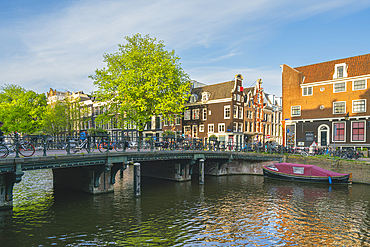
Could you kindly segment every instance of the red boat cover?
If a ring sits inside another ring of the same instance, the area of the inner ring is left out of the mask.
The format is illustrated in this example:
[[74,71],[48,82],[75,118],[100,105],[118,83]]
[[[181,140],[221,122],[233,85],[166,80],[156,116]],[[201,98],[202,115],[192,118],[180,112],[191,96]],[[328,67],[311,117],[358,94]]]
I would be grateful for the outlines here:
[[343,174],[330,171],[324,169],[313,165],[298,164],[290,163],[278,163],[274,165],[276,167],[274,170],[273,166],[268,166],[264,167],[270,170],[281,172],[283,173],[295,175],[312,176],[329,177],[349,175],[350,174]]

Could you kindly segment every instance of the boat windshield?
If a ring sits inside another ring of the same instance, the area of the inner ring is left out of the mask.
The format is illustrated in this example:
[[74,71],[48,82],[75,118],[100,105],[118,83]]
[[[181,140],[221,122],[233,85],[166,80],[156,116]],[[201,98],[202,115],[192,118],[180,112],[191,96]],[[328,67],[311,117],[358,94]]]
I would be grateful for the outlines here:
[[304,167],[293,167],[293,173],[296,174],[304,174]]
[[272,170],[278,171],[278,168],[274,165],[269,165],[266,167]]

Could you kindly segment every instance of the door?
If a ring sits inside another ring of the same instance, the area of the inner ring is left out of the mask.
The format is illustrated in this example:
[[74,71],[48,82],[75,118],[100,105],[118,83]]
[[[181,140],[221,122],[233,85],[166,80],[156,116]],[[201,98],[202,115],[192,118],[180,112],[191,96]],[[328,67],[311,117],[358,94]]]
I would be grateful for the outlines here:
[[327,131],[321,131],[321,146],[327,146]]

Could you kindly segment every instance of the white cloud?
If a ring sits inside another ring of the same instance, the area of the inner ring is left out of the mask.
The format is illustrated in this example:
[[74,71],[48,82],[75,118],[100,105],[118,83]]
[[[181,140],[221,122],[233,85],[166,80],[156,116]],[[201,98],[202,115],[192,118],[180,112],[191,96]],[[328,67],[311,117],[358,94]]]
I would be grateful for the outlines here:
[[[251,46],[254,42],[262,37],[266,40],[277,27],[315,15],[333,10],[337,13],[344,14],[369,6],[368,1],[321,1],[317,0],[305,1],[286,1],[262,0],[248,1],[240,0],[215,2],[210,0],[204,1],[195,0],[181,1],[162,0],[156,1],[86,1],[77,2],[65,9],[32,19],[25,17],[7,27],[0,27],[1,39],[0,44],[9,45],[12,49],[0,55],[0,83],[14,83],[39,92],[45,92],[51,87],[61,90],[68,90],[75,91],[80,90],[89,91],[93,90],[92,81],[86,77],[94,73],[94,69],[104,67],[102,54],[117,51],[117,44],[124,41],[124,36],[130,36],[136,33],[149,34],[164,41],[167,47],[181,53],[191,53],[196,49],[219,50],[206,60],[213,66],[198,68],[189,68],[191,76],[199,81],[211,77],[202,71],[221,77],[212,76],[212,81],[217,82],[234,75],[235,69],[224,69],[225,75],[218,71],[214,65],[216,61],[222,68],[227,68],[228,64],[221,64],[228,58],[241,53],[244,46]],[[260,68],[243,70],[257,78],[264,77],[263,74],[258,77],[257,73],[264,73],[271,80],[277,80],[274,70],[264,70]],[[207,66],[206,61],[201,66]]]

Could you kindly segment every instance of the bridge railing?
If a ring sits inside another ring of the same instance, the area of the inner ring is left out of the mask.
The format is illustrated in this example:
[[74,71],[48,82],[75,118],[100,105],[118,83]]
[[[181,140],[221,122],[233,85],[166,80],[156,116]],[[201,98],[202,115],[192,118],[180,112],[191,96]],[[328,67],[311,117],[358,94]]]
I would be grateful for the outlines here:
[[[107,133],[93,136],[87,136],[86,140],[81,140],[80,135],[74,135],[70,136],[66,135],[55,136],[47,135],[28,135],[22,136],[16,135],[4,136],[2,144],[8,149],[8,157],[33,156],[31,155],[45,156],[57,154],[66,155],[77,153],[119,152],[142,151],[155,151],[178,150],[193,150],[216,151],[243,152],[253,152],[282,153],[283,149],[279,150],[275,147],[269,144],[263,145],[252,144],[243,142],[233,141],[221,141],[217,139],[211,139],[206,140],[198,138],[188,138],[172,136],[156,137],[125,136],[111,135]],[[4,156],[1,153],[2,148],[0,148],[0,157]],[[31,152],[34,148],[34,153]]]

